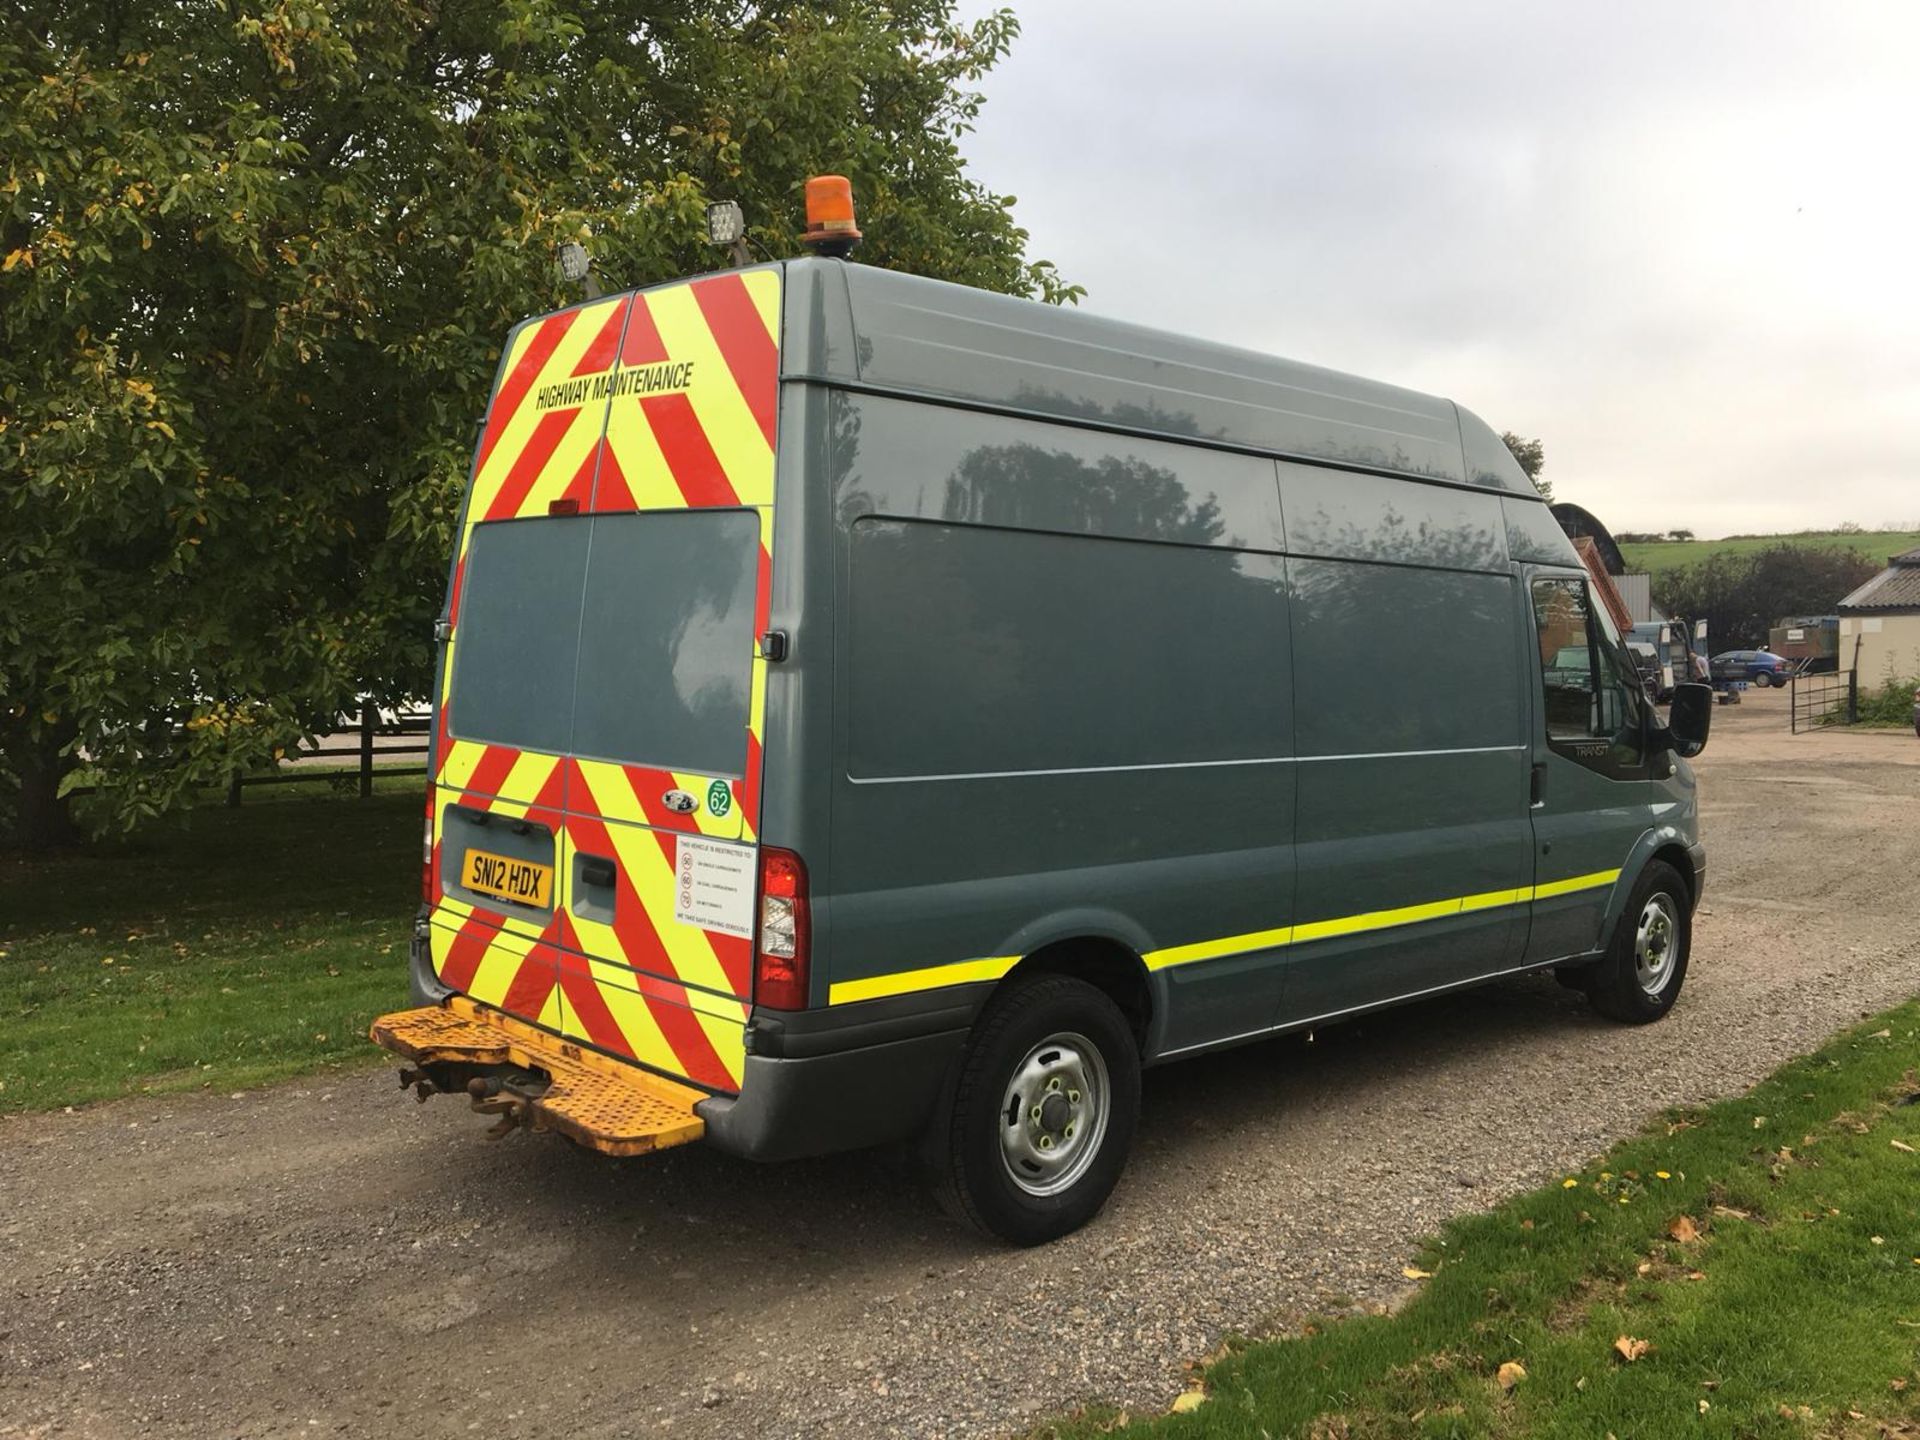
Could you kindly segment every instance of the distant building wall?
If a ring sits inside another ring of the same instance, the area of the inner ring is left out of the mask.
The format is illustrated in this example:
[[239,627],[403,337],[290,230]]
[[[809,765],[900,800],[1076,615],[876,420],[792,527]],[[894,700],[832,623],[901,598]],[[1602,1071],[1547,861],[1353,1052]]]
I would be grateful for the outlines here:
[[1839,623],[1839,667],[1857,670],[1861,686],[1876,686],[1889,678],[1920,678],[1920,612],[1878,615],[1841,615]]
[[1646,623],[1656,619],[1651,596],[1650,575],[1643,573],[1630,573],[1613,576],[1614,583],[1627,607],[1634,624]]

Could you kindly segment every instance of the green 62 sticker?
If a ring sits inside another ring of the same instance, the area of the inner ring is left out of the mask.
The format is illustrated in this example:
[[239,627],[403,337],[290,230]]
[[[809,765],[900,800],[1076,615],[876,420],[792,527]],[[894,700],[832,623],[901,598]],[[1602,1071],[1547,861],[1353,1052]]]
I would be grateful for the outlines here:
[[723,817],[730,812],[732,805],[732,797],[730,787],[724,780],[714,780],[707,791],[706,802],[709,810],[715,817]]

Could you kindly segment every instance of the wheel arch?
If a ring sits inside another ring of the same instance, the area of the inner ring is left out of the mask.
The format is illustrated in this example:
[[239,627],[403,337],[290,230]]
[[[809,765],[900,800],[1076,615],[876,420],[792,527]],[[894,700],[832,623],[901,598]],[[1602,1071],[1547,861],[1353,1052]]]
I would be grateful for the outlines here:
[[1050,940],[1029,952],[996,984],[995,994],[1025,978],[1043,974],[1061,974],[1079,978],[1105,993],[1122,1011],[1144,1058],[1161,1006],[1156,999],[1152,978],[1137,948],[1109,934],[1087,933]]

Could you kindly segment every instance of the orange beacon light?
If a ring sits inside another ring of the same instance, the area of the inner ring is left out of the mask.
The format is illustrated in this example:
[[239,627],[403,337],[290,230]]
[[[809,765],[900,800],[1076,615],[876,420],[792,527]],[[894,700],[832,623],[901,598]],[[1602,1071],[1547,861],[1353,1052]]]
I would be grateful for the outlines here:
[[862,237],[856,223],[851,183],[846,177],[837,175],[809,177],[805,187],[807,228],[802,237],[803,242],[824,256],[845,257]]

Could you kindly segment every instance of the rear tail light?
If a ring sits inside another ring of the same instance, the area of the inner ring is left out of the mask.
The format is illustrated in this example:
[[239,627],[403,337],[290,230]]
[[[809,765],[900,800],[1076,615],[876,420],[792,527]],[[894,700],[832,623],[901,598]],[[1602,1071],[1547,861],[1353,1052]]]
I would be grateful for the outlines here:
[[760,909],[755,961],[754,1004],[782,1010],[806,1009],[809,999],[810,918],[806,869],[800,857],[791,851],[763,846],[760,852]]
[[434,862],[434,830],[435,786],[430,780],[426,786],[425,817],[422,856],[421,896],[423,902],[431,906],[439,898]]

